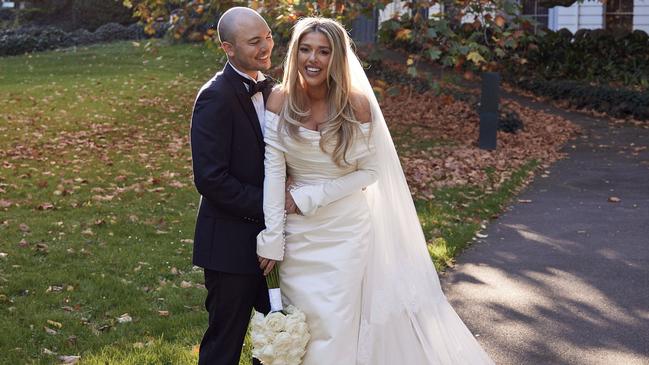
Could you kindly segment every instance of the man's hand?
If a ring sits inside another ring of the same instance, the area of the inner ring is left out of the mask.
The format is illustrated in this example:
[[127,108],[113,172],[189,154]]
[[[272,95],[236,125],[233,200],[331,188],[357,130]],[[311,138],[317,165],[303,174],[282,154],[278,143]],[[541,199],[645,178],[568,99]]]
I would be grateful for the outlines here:
[[271,272],[275,265],[277,261],[259,256],[258,255],[259,264],[260,262],[260,267],[263,271],[263,275],[266,276]]
[[287,214],[296,214],[298,211],[297,205],[296,205],[290,192],[293,183],[293,179],[289,175],[287,178],[285,190],[285,210]]
[[293,199],[292,195],[287,190],[286,194],[285,203],[285,209],[287,214],[297,214],[298,210],[297,206]]

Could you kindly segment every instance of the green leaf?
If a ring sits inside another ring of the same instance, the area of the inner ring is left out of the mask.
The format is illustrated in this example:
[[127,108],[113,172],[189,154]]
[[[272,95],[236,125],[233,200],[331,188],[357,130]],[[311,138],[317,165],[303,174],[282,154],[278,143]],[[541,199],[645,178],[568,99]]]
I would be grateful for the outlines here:
[[397,21],[392,19],[389,20],[384,22],[381,26],[382,27],[386,27],[386,28],[394,31],[399,29],[401,28],[401,24]]
[[455,57],[450,56],[446,56],[442,58],[442,64],[450,67],[455,65],[456,63],[457,62]]
[[518,14],[520,6],[516,3],[511,1],[505,1],[504,6],[504,11],[508,14]]
[[427,36],[430,38],[437,38],[437,33],[436,29],[432,28],[428,28],[427,32]]
[[505,42],[505,47],[510,48],[516,48],[517,46],[517,42],[513,39],[507,39]]
[[432,60],[438,60],[440,57],[442,53],[440,50],[435,47],[428,50],[428,57]]
[[470,52],[467,56],[467,59],[474,63],[475,65],[479,65],[484,62],[486,62],[482,55],[475,51],[472,51],[474,52]]

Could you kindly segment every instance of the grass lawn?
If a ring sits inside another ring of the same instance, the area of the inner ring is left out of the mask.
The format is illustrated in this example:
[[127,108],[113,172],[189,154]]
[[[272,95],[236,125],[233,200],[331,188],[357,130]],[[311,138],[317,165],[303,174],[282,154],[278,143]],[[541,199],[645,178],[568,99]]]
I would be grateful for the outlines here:
[[[191,268],[192,236],[198,196],[192,185],[188,133],[191,107],[198,87],[223,66],[214,52],[201,46],[181,45],[161,47],[120,43],[0,59],[0,236],[0,356],[5,364],[47,364],[59,362],[58,355],[81,355],[83,364],[195,364],[196,349],[208,318],[203,309],[202,271]],[[436,265],[442,269],[472,238],[482,221],[498,213],[536,165],[532,160],[499,189],[489,194],[470,186],[436,191],[434,200],[416,202]],[[247,355],[240,363],[248,364]]]

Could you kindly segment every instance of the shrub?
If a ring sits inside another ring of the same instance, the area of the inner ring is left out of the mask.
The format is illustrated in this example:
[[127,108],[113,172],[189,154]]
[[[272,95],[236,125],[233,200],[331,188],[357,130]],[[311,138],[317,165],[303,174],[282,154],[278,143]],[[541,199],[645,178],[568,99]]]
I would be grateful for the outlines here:
[[118,40],[136,39],[138,34],[134,34],[131,29],[120,24],[116,23],[109,23],[101,26],[93,33],[99,42],[110,42]]
[[18,30],[8,30],[0,32],[0,55],[12,55],[35,51],[41,51],[59,47],[64,47],[72,45],[72,39],[67,33],[57,28],[50,27],[40,28],[31,27]]
[[14,9],[6,8],[0,8],[0,21],[7,22],[13,22],[15,18],[15,11]]
[[23,27],[32,26],[54,26],[66,31],[70,31],[82,28],[93,31],[102,25],[113,22],[127,25],[135,22],[129,9],[123,6],[122,1],[114,0],[35,0],[30,2],[31,4],[29,8],[18,10],[18,24]]
[[573,107],[590,109],[605,113],[611,116],[623,118],[632,117],[642,120],[649,120],[649,92],[614,88],[603,85],[597,86],[586,82],[567,80],[547,80],[523,78],[512,81],[520,87],[531,91],[538,95],[565,102]]
[[624,32],[598,29],[594,30],[582,29],[578,31],[573,36],[566,28],[556,32],[548,32],[545,36],[540,37],[536,48],[530,49],[525,56],[527,60],[527,64],[508,64],[509,71],[516,75],[526,75],[535,74],[537,78],[548,79],[583,80],[599,84],[619,87],[625,85],[632,88],[649,89],[649,37],[644,31]]
[[0,56],[4,56],[22,54],[28,52],[42,51],[57,48],[69,47],[75,45],[86,45],[101,42],[108,42],[120,40],[139,39],[144,35],[142,27],[135,24],[128,27],[115,23],[111,23],[98,28],[96,32],[92,33],[84,29],[79,29],[69,33],[54,27],[31,27],[12,30],[8,30],[0,31]]
[[85,29],[78,29],[70,33],[70,36],[74,45],[86,45],[96,43],[100,41],[97,36],[93,33]]
[[70,10],[69,15],[75,20],[74,29],[83,28],[90,30],[96,30],[105,24],[114,23],[118,23],[124,25],[128,25],[134,23],[135,21],[130,10],[123,5],[121,0],[76,0]]

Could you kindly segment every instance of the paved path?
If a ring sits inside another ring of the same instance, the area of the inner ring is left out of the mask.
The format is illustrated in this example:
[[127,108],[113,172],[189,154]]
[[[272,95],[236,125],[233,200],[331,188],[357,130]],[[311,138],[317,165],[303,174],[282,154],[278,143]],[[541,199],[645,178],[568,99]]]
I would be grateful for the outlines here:
[[[535,180],[519,197],[532,203],[516,203],[484,230],[488,236],[459,256],[457,266],[442,276],[445,291],[450,301],[497,364],[583,364],[630,365],[649,364],[649,147],[649,130],[636,127],[612,128],[606,121],[544,107],[565,116],[583,127],[583,134],[565,147],[570,157],[554,164],[545,178],[537,176]],[[612,196],[621,199],[616,204],[607,200]]]

